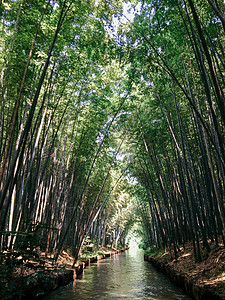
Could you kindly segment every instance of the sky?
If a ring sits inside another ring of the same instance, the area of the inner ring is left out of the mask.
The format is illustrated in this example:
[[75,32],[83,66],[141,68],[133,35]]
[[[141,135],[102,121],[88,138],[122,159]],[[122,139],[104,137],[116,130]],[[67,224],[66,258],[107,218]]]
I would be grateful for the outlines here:
[[107,31],[110,35],[117,36],[117,34],[118,28],[120,24],[125,24],[128,22],[132,22],[134,19],[135,15],[140,13],[141,5],[140,1],[134,8],[129,2],[123,2],[123,16],[118,18],[119,17],[114,16],[113,19],[112,23],[111,25],[113,26],[113,30],[111,30],[108,26]]

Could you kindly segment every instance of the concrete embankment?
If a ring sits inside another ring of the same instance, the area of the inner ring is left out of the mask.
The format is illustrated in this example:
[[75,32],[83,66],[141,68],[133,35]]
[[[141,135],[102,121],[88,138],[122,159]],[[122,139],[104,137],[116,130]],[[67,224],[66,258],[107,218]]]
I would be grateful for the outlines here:
[[[144,259],[152,264],[155,268],[163,273],[175,284],[184,290],[186,294],[197,300],[225,300],[224,289],[224,285],[213,284],[198,280],[197,274],[191,273],[186,270],[181,271],[181,269],[176,267],[176,263],[171,263],[160,258],[161,257],[146,256],[145,254]],[[197,273],[197,268],[196,271]]]

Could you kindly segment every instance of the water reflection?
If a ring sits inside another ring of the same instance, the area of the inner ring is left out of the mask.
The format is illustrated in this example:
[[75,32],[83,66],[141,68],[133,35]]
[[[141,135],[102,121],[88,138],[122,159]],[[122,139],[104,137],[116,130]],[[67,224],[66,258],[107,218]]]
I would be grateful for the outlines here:
[[99,261],[92,265],[87,267],[82,277],[65,287],[55,291],[43,299],[55,299],[53,300],[62,299],[82,299],[144,299],[175,300],[192,299],[187,296],[178,288],[171,283],[167,277],[157,271],[147,262],[143,261],[143,250],[130,248],[130,250],[107,259]]

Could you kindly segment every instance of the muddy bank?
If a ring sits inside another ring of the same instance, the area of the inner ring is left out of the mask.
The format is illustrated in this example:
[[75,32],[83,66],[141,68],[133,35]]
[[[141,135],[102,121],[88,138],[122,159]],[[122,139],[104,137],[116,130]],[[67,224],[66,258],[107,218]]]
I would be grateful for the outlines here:
[[28,299],[30,300],[35,299],[39,299],[43,296],[52,291],[71,282],[79,275],[84,271],[84,269],[92,263],[97,261],[125,251],[128,248],[124,248],[119,250],[109,250],[108,252],[101,255],[97,255],[89,258],[83,261],[79,261],[75,268],[72,268],[72,257],[64,252],[64,259],[63,257],[64,266],[62,263],[58,266],[52,267],[47,268],[38,266],[36,270],[30,274],[26,276],[22,276],[18,275],[8,282],[4,287],[0,289],[0,299],[8,299],[19,300]]
[[180,287],[190,296],[194,299],[199,300],[225,300],[225,266],[224,268],[225,250],[221,247],[213,249],[203,261],[199,263],[195,263],[191,252],[186,250],[185,252],[181,252],[177,262],[175,260],[171,260],[167,252],[159,256],[154,257],[154,255],[147,256],[145,255],[144,259],[148,261],[160,271],[164,273],[175,284]]

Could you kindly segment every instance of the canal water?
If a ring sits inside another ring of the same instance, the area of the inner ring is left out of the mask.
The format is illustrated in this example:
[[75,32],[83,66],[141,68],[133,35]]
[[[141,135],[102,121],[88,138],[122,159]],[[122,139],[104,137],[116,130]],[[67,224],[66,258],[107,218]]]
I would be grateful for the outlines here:
[[107,258],[94,263],[87,267],[82,275],[72,283],[53,292],[43,298],[46,300],[68,300],[79,299],[77,300],[88,299],[103,299],[107,300],[110,299],[114,300],[119,299],[140,299],[177,300],[192,299],[184,294],[183,291],[171,283],[169,279],[164,275],[156,270],[149,262],[144,261],[143,257],[144,255],[142,250],[138,249],[134,251],[131,249],[123,253],[114,255],[110,258]]

